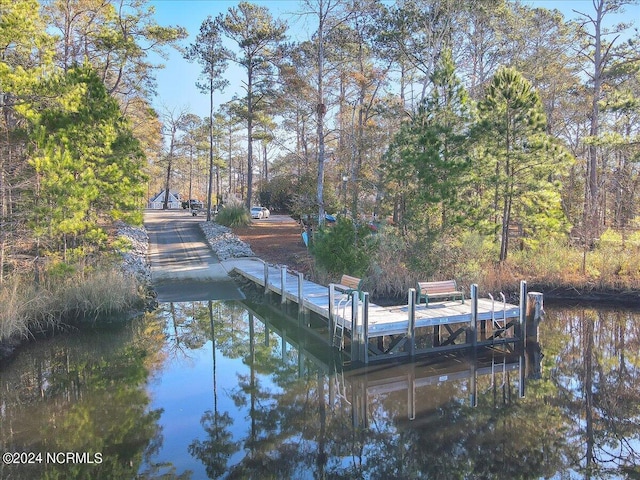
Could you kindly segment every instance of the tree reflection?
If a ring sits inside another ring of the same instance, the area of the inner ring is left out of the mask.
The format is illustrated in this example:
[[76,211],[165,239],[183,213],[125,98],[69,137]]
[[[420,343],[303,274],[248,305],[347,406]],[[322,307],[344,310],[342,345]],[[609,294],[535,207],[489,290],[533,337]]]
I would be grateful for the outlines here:
[[[637,313],[629,311],[577,308],[564,311],[549,319],[546,336],[554,348],[547,357],[554,363],[553,378],[557,387],[566,424],[571,430],[571,449],[579,453],[574,456],[566,455],[573,460],[569,467],[589,478],[620,474],[631,471],[640,463],[639,441],[640,437],[640,351]],[[554,336],[563,336],[567,342],[554,342]]]
[[[437,478],[538,479],[564,475],[591,478],[637,476],[640,408],[640,324],[636,313],[585,309],[548,311],[539,335],[544,355],[540,378],[528,381],[525,399],[518,396],[520,375],[497,360],[490,365],[492,374],[480,373],[478,358],[453,358],[449,364],[427,360],[399,366],[377,365],[361,370],[335,372],[329,357],[310,350],[303,337],[279,318],[264,319],[236,302],[201,302],[170,306],[167,329],[159,323],[139,323],[129,340],[120,338],[107,345],[91,345],[81,359],[60,347],[56,355],[33,366],[32,380],[20,396],[36,406],[42,393],[54,400],[43,415],[51,422],[44,436],[47,447],[100,448],[109,453],[110,463],[102,466],[125,478],[133,476],[141,464],[149,467],[138,475],[142,478],[189,478],[190,472],[179,473],[170,463],[149,463],[164,442],[158,419],[162,411],[148,411],[149,401],[143,386],[165,355],[191,357],[211,341],[212,398],[188,442],[188,453],[203,466],[209,478],[293,478],[338,479]],[[21,428],[0,421],[0,434],[5,446],[29,444],[14,433]],[[2,376],[2,402],[17,411],[18,399]],[[106,427],[97,420],[101,414],[113,418]],[[62,433],[68,439],[56,445],[54,435]],[[220,370],[221,359],[235,370]],[[80,479],[85,472],[70,471]],[[226,388],[218,387],[222,377]]]
[[[332,403],[327,393],[335,390],[335,376],[322,373],[318,366],[309,363],[302,370],[294,358],[300,345],[290,346],[288,354],[284,356],[282,340],[268,341],[269,327],[260,328],[253,315],[235,319],[234,332],[247,332],[244,345],[227,351],[242,357],[249,370],[237,376],[237,389],[230,393],[238,410],[248,412],[247,431],[234,441],[211,427],[213,417],[206,417],[210,430],[224,440],[218,447],[226,462],[241,445],[247,453],[225,472],[221,461],[207,473],[229,478],[266,477],[292,478],[312,471],[315,478],[541,478],[572,470],[594,475],[608,472],[601,465],[594,469],[593,461],[608,457],[608,471],[621,473],[637,459],[632,447],[638,436],[637,331],[630,335],[631,327],[614,326],[610,319],[589,320],[593,328],[573,318],[566,324],[547,319],[544,342],[546,364],[541,379],[529,382],[526,398],[518,399],[516,379],[505,372],[502,378],[478,378],[478,401],[475,407],[468,403],[470,384],[463,382],[447,382],[415,392],[420,403],[416,419],[408,422],[406,393],[373,395],[367,393],[367,376],[347,378],[342,400]],[[592,410],[590,431],[587,427],[587,409]],[[574,378],[581,378],[580,389],[575,388]],[[604,323],[609,323],[609,334],[603,334]],[[578,446],[582,452],[582,461],[575,454]],[[616,445],[618,456],[614,455],[609,445]],[[245,321],[245,327],[237,328],[237,321]],[[591,466],[587,468],[586,457],[591,457]],[[588,401],[585,388],[592,392]],[[228,330],[222,335],[232,338]]]
[[[305,346],[283,340],[287,326],[267,324],[237,304],[224,303],[196,305],[190,312],[195,321],[184,320],[181,333],[186,338],[200,338],[205,331],[213,343],[213,409],[205,412],[200,421],[206,437],[190,442],[189,453],[203,463],[209,478],[282,478],[311,477],[319,479],[360,478],[440,478],[535,479],[572,471],[588,477],[634,474],[639,427],[638,324],[633,315],[581,310],[548,315],[540,332],[544,353],[544,368],[528,382],[526,398],[518,398],[519,376],[497,367],[495,374],[437,382],[414,390],[415,405],[409,405],[408,389],[371,389],[371,385],[384,385],[384,369],[380,379],[372,377],[370,371],[337,374],[327,371],[329,363],[322,365],[306,359]],[[216,376],[216,355],[242,359],[246,369],[224,373],[236,375],[236,387],[225,393],[237,410],[219,412]],[[414,379],[421,366],[417,363],[389,373],[389,386],[401,378]],[[196,346],[203,341],[182,343]],[[437,365],[432,375],[438,377]]]
[[201,461],[205,467],[208,478],[220,478],[227,470],[227,463],[232,454],[238,450],[239,442],[233,440],[233,437],[229,430],[233,423],[233,419],[227,411],[221,414],[211,411],[207,411],[202,418],[201,423],[207,435],[207,439],[203,441],[199,440],[194,440],[188,447],[189,454]]
[[[158,423],[162,410],[149,408],[150,400],[146,391],[146,381],[163,362],[164,320],[153,313],[141,318],[113,329],[57,337],[33,346],[29,355],[20,355],[9,367],[4,368],[0,380],[1,401],[0,416],[0,450],[23,452],[75,452],[88,454],[91,459],[96,452],[101,454],[101,462],[52,464],[45,462],[28,465],[0,465],[0,478],[134,478],[145,457],[152,455],[163,441]],[[176,478],[174,473],[167,473],[167,478]],[[169,464],[162,469],[172,471]]]

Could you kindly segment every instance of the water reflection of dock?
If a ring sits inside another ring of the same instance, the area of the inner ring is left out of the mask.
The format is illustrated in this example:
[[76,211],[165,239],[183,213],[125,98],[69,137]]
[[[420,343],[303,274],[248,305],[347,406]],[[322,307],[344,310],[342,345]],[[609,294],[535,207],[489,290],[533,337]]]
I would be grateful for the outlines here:
[[[527,359],[527,351],[513,352],[501,347],[479,349],[466,352],[458,351],[422,358],[409,363],[382,363],[354,368],[343,369],[342,353],[327,348],[320,335],[314,334],[312,329],[299,326],[309,321],[309,317],[284,313],[272,305],[244,301],[252,324],[256,320],[264,325],[264,343],[272,342],[274,333],[281,340],[280,350],[283,362],[297,362],[298,375],[302,377],[309,373],[309,366],[329,377],[327,404],[338,409],[349,408],[351,412],[354,427],[367,427],[372,404],[393,402],[394,410],[409,420],[427,421],[431,415],[435,415],[442,403],[449,402],[453,396],[472,407],[477,406],[479,397],[492,397],[497,402],[510,396],[514,390],[520,398],[524,396],[526,379],[536,375],[540,368]],[[292,358],[291,353],[295,349],[296,355]]]
[[[521,282],[519,306],[506,303],[504,296],[499,300],[478,297],[476,285],[472,286],[470,299],[463,302],[455,301],[431,303],[427,306],[416,304],[416,290],[410,289],[406,305],[386,307],[370,303],[368,292],[339,293],[331,283],[327,288],[304,279],[301,273],[288,271],[286,267],[277,268],[257,261],[237,264],[235,271],[242,276],[263,287],[266,293],[277,293],[282,304],[296,304],[300,313],[313,313],[322,321],[312,329],[329,344],[337,347],[350,357],[351,362],[368,364],[372,361],[387,360],[487,346],[510,345],[523,341],[527,330],[527,299],[526,282]],[[532,294],[534,299],[530,303],[531,323],[535,323],[533,316],[541,311],[541,294]]]
[[348,387],[342,392],[347,392],[351,397],[347,399],[353,408],[355,426],[369,427],[368,418],[372,403],[391,402],[398,406],[406,403],[406,419],[412,421],[428,421],[429,417],[437,413],[444,403],[448,403],[453,398],[472,407],[477,406],[479,397],[483,395],[495,396],[496,402],[498,397],[507,397],[506,392],[516,389],[520,398],[524,396],[526,369],[523,355],[485,350],[482,356],[453,354],[439,358],[434,362],[427,364],[416,363],[397,365],[390,368],[378,369],[366,368],[336,375],[335,389],[330,389],[330,403],[332,393],[341,388],[341,382]]

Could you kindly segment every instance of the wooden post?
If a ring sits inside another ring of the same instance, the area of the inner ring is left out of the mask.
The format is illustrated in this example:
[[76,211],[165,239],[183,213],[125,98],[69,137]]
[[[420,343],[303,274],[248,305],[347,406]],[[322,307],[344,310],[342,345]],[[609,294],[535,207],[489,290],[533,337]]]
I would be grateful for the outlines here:
[[538,342],[538,326],[544,314],[543,303],[543,294],[539,292],[529,292],[527,296],[525,328],[525,343]]
[[474,348],[477,346],[477,329],[478,327],[477,323],[478,315],[478,288],[477,284],[472,284],[470,292],[471,300],[471,326],[470,330],[472,338],[471,343]]
[[359,301],[358,292],[352,292],[351,319],[351,359],[352,363],[362,361],[359,357],[360,349],[360,341],[358,322],[358,317]]
[[329,296],[328,303],[328,308],[329,312],[328,317],[328,326],[329,342],[330,346],[333,346],[334,338],[333,332],[334,324],[336,320],[335,315],[335,291],[334,284],[330,283],[328,287],[328,292]]
[[411,357],[415,357],[415,323],[416,301],[416,289],[410,288],[408,292],[408,304],[409,324],[407,334],[409,338],[409,353]]
[[287,277],[287,267],[282,265],[281,270],[281,304],[285,304],[287,301],[286,296],[286,292],[285,288]]
[[368,320],[369,298],[369,292],[363,292],[363,316],[361,342],[361,349],[360,356],[363,360],[365,364],[368,364]]
[[303,286],[304,277],[303,273],[298,272],[298,296],[299,312],[303,312],[304,310]]
[[518,328],[514,328],[516,337],[520,341],[524,341],[525,332],[526,314],[527,285],[526,281],[522,280],[520,283],[520,290],[519,313],[519,321]]
[[265,262],[263,263],[264,267],[264,280],[265,294],[269,293],[268,283],[269,275],[269,267],[267,263]]
[[538,342],[538,327],[544,315],[543,300],[543,294],[539,292],[529,292],[527,296],[526,325],[525,323],[525,362],[526,378],[540,379],[542,375],[541,370],[541,363],[542,355],[541,348]]

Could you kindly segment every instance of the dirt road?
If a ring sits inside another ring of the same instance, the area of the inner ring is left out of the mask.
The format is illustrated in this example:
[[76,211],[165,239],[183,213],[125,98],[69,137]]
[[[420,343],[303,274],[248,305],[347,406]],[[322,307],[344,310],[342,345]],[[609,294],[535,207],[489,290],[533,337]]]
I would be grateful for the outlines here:
[[233,233],[250,245],[256,256],[270,263],[286,265],[295,270],[306,273],[311,270],[313,262],[311,256],[301,237],[302,228],[291,217],[282,215],[273,215],[267,220],[254,220],[248,227],[234,228]]

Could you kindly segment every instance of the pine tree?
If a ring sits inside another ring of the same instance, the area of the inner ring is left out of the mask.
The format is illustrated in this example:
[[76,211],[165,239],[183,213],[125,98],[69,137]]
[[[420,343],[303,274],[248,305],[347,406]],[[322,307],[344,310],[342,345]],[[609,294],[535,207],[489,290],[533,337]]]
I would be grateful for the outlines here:
[[458,192],[469,164],[466,152],[467,146],[466,137],[470,122],[470,109],[467,94],[455,74],[453,62],[449,52],[445,51],[436,70],[431,76],[432,89],[430,95],[422,103],[412,120],[402,126],[391,147],[388,158],[397,157],[399,161],[386,164],[391,176],[400,184],[408,182],[409,190],[403,192],[408,209],[404,222],[410,222],[415,227],[426,221],[427,232],[443,231],[456,222],[460,215]]
[[202,75],[205,79],[205,83],[196,83],[201,92],[209,94],[210,109],[209,122],[209,170],[207,212],[207,221],[211,221],[213,176],[214,164],[214,92],[225,88],[229,81],[221,77],[227,66],[227,59],[230,54],[222,45],[221,30],[220,24],[209,17],[202,24],[195,43],[190,45],[185,55],[186,60],[197,61],[202,67]]
[[103,83],[94,71],[87,66],[70,69],[66,74],[52,78],[46,87],[59,94],[38,116],[34,123],[35,152],[31,161],[37,175],[36,206],[33,219],[36,236],[47,243],[48,249],[60,249],[66,259],[69,248],[81,247],[80,255],[100,246],[107,237],[103,229],[104,221],[121,219],[138,224],[141,220],[140,202],[143,194],[144,176],[141,172],[143,156],[139,143],[133,136],[127,123],[123,118],[117,101],[109,95]]
[[479,143],[478,156],[475,168],[477,184],[482,186],[476,190],[479,203],[486,208],[487,215],[496,227],[500,240],[500,262],[507,259],[510,228],[517,219],[522,224],[526,224],[533,218],[537,218],[538,223],[530,228],[561,229],[563,222],[559,191],[556,181],[562,174],[568,160],[566,153],[555,145],[550,136],[546,135],[546,121],[541,101],[529,82],[516,69],[503,67],[496,73],[488,87],[484,98],[478,105],[480,120],[475,129],[475,138]]
[[246,69],[247,77],[244,86],[246,93],[247,157],[247,191],[246,206],[248,210],[251,206],[253,191],[253,132],[256,110],[261,102],[264,102],[273,80],[273,62],[276,57],[276,46],[285,38],[286,24],[279,20],[274,20],[266,7],[256,5],[246,2],[240,2],[237,7],[230,7],[226,16],[220,16],[216,19],[226,35],[237,43],[241,50],[242,56],[238,58],[234,56],[233,60]]

